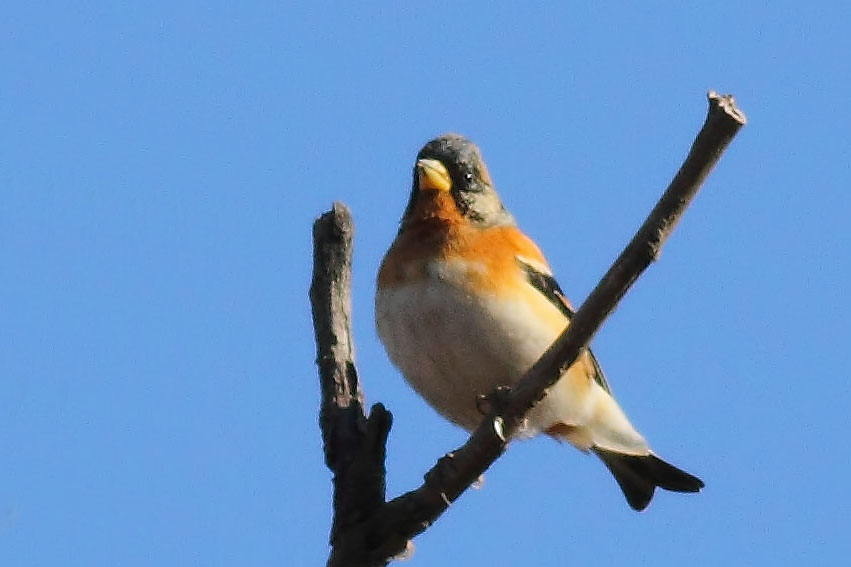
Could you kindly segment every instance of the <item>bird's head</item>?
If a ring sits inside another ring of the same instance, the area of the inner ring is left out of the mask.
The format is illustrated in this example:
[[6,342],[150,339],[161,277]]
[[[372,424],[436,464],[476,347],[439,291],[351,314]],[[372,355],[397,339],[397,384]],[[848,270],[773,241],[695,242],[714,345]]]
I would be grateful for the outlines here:
[[406,222],[413,221],[433,210],[435,204],[444,209],[449,208],[454,210],[444,212],[465,217],[471,222],[482,227],[514,224],[514,219],[503,206],[494,188],[478,147],[465,137],[455,134],[445,134],[428,142],[418,153],[413,172],[413,182],[411,196],[403,218],[403,229]]

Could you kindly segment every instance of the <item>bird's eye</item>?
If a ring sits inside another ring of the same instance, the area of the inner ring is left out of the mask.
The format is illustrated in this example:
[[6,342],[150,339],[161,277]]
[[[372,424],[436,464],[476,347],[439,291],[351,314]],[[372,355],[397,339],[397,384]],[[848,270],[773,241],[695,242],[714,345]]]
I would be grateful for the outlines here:
[[473,175],[473,174],[469,172],[467,173],[466,173],[464,177],[465,177],[466,181],[470,182],[471,181],[472,181],[474,176]]

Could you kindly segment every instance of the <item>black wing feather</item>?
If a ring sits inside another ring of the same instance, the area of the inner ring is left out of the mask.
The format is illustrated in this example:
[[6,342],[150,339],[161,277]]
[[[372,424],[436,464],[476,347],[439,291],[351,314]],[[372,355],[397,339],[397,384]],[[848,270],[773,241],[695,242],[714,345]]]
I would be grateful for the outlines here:
[[[573,316],[574,312],[558,283],[552,275],[546,274],[520,259],[516,259],[518,263],[525,272],[529,283],[541,293],[570,320]],[[594,376],[595,381],[606,391],[611,395],[611,390],[600,365],[592,351],[588,349],[589,354],[594,366],[595,371]]]

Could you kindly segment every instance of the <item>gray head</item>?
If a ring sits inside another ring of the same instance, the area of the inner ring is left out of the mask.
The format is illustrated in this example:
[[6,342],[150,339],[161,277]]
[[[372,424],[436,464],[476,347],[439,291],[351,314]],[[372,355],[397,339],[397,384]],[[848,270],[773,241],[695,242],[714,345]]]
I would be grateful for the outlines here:
[[428,191],[449,192],[461,214],[467,217],[474,223],[483,227],[501,225],[514,225],[514,219],[503,206],[494,188],[478,147],[468,139],[458,134],[445,134],[428,142],[419,152],[413,173],[413,183],[411,195],[403,221],[408,217],[421,193]]

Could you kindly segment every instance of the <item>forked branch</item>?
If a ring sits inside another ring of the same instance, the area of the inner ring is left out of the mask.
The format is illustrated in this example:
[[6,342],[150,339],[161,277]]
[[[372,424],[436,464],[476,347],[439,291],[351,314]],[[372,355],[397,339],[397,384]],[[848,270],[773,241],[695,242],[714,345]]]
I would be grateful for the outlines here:
[[392,417],[379,403],[374,406],[368,419],[363,412],[363,394],[355,371],[350,322],[351,314],[350,282],[353,224],[348,208],[338,203],[314,223],[314,269],[311,293],[322,397],[320,420],[327,464],[334,474],[334,521],[331,533],[330,567],[369,567],[386,565],[394,557],[406,552],[412,538],[427,529],[501,454],[525,415],[576,359],[623,296],[642,273],[659,256],[661,248],[731,140],[746,121],[731,96],[710,92],[708,116],[681,168],[644,223],[571,320],[571,324],[513,388],[490,398],[490,411],[464,445],[444,456],[426,473],[424,485],[385,503],[385,445]]

